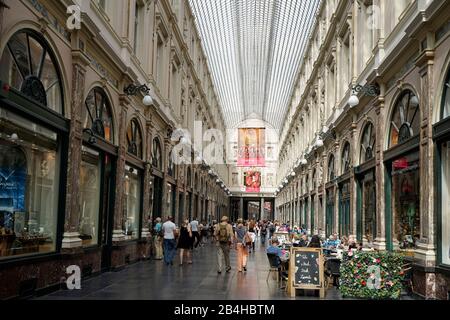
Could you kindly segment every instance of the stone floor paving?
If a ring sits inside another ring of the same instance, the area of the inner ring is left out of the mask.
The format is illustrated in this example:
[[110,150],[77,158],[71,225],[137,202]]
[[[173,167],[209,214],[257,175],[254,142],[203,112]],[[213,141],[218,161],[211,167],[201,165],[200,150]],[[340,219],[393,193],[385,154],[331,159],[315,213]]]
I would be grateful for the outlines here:
[[[152,260],[133,264],[118,272],[110,272],[82,281],[82,290],[61,290],[36,299],[45,300],[78,299],[85,300],[187,300],[305,300],[319,299],[313,291],[298,294],[294,299],[288,296],[284,290],[279,288],[276,280],[271,277],[266,281],[269,268],[268,262],[264,247],[258,244],[255,252],[250,254],[246,273],[239,273],[236,268],[237,253],[233,249],[231,253],[232,269],[230,273],[218,274],[216,264],[216,249],[214,245],[208,244],[203,247],[194,250],[193,264],[179,266],[178,255],[173,266],[167,266],[161,261]],[[335,287],[327,290],[325,300],[341,300],[342,298],[339,292]]]

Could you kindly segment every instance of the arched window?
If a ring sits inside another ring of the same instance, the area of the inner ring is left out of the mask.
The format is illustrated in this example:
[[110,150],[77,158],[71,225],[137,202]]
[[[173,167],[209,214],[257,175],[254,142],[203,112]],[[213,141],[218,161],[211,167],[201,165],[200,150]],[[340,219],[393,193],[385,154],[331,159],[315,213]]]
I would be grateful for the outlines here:
[[187,175],[186,184],[187,186],[191,186],[192,184],[192,176],[191,169],[189,166],[187,169]]
[[342,174],[343,174],[347,173],[350,169],[351,162],[350,149],[350,143],[348,142],[346,142],[343,149],[341,161],[341,168]]
[[141,159],[143,154],[142,149],[142,136],[139,124],[136,118],[130,121],[130,122],[127,129],[127,152]]
[[449,69],[445,83],[444,87],[444,91],[442,103],[441,119],[446,119],[444,118],[450,117],[450,71]]
[[420,118],[419,109],[419,101],[416,95],[410,90],[405,90],[398,99],[395,105],[390,124],[390,132],[389,147],[392,147],[398,144],[402,143],[418,134],[419,134]]
[[61,114],[63,113],[63,107],[62,82],[55,58],[50,48],[45,40],[34,31],[26,29],[14,34],[8,42],[0,60],[0,79],[25,95],[37,102]]
[[168,165],[167,172],[169,176],[174,177],[175,175],[175,165],[173,159],[173,149],[169,154]]
[[113,123],[111,107],[108,99],[103,89],[96,87],[89,92],[86,98],[82,116],[84,128],[92,130],[93,134],[94,134],[104,139],[109,142],[113,143]]
[[375,147],[376,137],[375,131],[372,123],[370,121],[365,127],[362,136],[361,140],[360,157],[360,164],[362,164],[374,158]]
[[335,179],[335,160],[334,155],[331,155],[328,162],[328,180],[331,181]]
[[312,179],[312,187],[315,191],[317,183],[316,180],[316,169],[313,170]]
[[162,157],[161,146],[159,140],[155,138],[153,141],[152,160],[152,166],[162,171]]

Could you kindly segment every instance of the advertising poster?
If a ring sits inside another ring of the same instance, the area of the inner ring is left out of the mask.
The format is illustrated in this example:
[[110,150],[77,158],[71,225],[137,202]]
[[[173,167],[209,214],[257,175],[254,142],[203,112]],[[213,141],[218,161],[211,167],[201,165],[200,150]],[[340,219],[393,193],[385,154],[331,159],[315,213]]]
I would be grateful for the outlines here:
[[244,185],[246,189],[246,192],[260,192],[261,186],[261,173],[259,172],[253,171],[249,171],[244,173]]
[[243,129],[239,129],[239,133],[238,154],[237,165],[242,167],[243,166],[257,166],[261,167],[265,166],[265,128],[245,128]]
[[25,199],[26,177],[26,156],[20,148],[13,146],[0,139],[0,220],[1,226],[11,230],[14,229],[14,213],[17,212],[25,211]]

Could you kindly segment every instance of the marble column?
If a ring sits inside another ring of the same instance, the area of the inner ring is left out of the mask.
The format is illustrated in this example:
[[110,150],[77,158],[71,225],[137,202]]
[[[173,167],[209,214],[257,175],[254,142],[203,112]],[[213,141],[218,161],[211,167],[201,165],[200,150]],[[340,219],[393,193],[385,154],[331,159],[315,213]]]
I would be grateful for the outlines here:
[[381,93],[375,106],[377,115],[375,123],[376,131],[376,149],[375,156],[376,166],[375,170],[376,180],[376,195],[377,200],[376,204],[377,208],[377,236],[374,242],[374,247],[379,250],[385,250],[387,246],[386,243],[386,225],[385,221],[386,217],[385,206],[385,176],[384,153],[383,155],[385,136],[385,112],[386,114],[385,105],[385,95],[386,89],[385,84],[381,83],[380,84]]
[[112,238],[113,242],[117,242],[125,240],[125,235],[122,229],[124,208],[125,165],[125,161],[127,152],[126,147],[127,114],[130,103],[130,99],[126,95],[122,94],[119,98],[119,105],[120,111],[118,119],[119,123],[119,143],[117,164],[116,171],[115,199],[114,214],[114,226]]
[[[81,213],[80,202],[80,182],[82,138],[82,129],[81,116],[84,105],[85,80],[86,68],[89,63],[87,56],[80,50],[76,49],[72,51],[73,66],[72,64],[72,80],[71,103],[70,107],[71,121],[69,136],[69,143],[68,166],[67,177],[66,200],[66,213],[64,231],[62,242],[62,248],[67,249],[81,247],[82,243],[79,232],[79,226]],[[73,33],[74,41],[79,38],[78,33]],[[76,48],[79,44],[75,44]]]
[[[435,157],[433,135],[433,116],[434,98],[435,96],[433,83],[434,79],[434,60],[435,54],[434,50],[428,49],[419,57],[415,64],[420,68],[421,85],[420,94],[420,120],[421,122],[420,129],[420,225],[421,229],[419,242],[415,251],[415,260],[420,264],[426,267],[433,267],[436,262],[437,248],[435,240],[436,238],[436,227],[437,223],[435,220],[435,196],[434,161]],[[435,289],[433,286],[433,281],[428,280],[430,284],[427,283],[426,296],[432,298],[435,294]],[[434,33],[427,34],[427,48],[434,48]]]

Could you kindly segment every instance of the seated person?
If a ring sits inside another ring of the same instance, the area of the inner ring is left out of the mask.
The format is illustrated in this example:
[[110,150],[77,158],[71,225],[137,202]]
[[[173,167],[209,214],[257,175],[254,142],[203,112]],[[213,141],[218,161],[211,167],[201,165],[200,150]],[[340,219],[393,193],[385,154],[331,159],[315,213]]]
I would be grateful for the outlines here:
[[321,244],[320,237],[318,235],[314,235],[311,239],[311,240],[308,245],[307,247],[312,248],[321,248]]
[[277,265],[279,268],[281,264],[282,252],[281,248],[279,246],[279,242],[277,238],[273,238],[270,245],[267,249],[266,252],[269,254],[276,254],[277,258],[278,257],[277,261]]
[[308,236],[305,234],[304,233],[301,237],[299,244],[299,247],[307,247],[308,245]]

